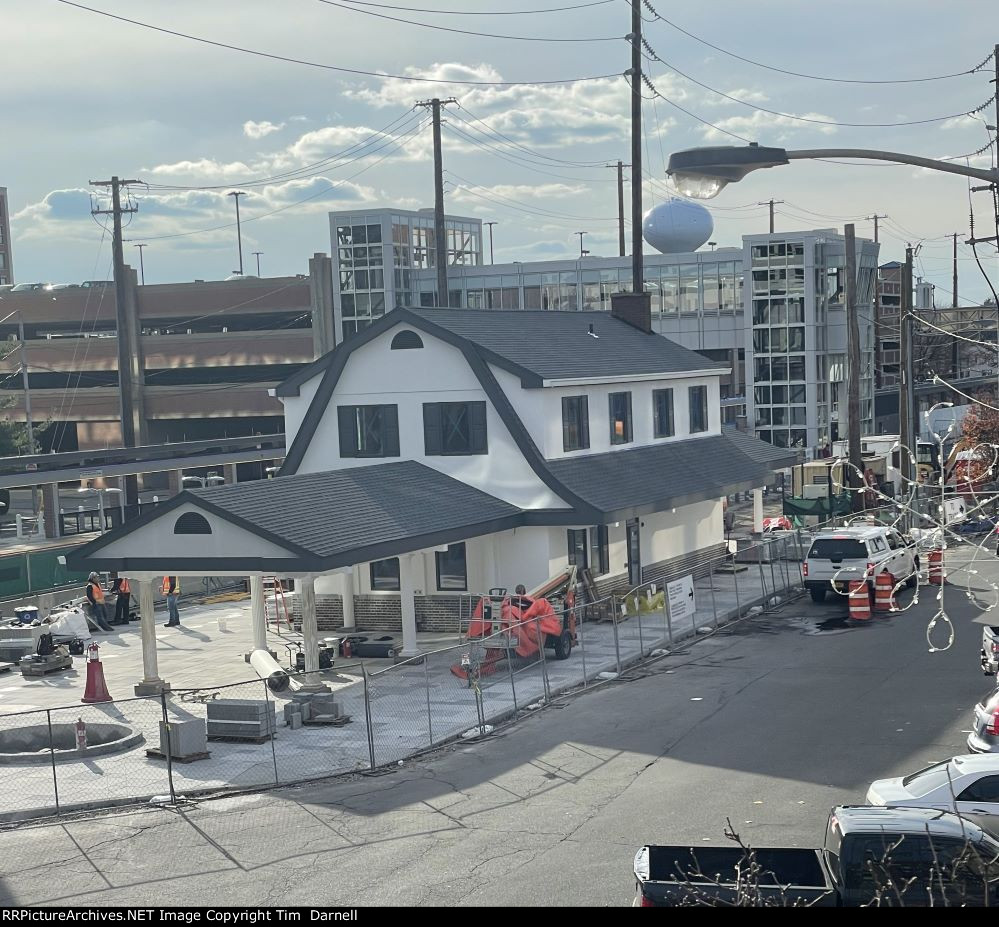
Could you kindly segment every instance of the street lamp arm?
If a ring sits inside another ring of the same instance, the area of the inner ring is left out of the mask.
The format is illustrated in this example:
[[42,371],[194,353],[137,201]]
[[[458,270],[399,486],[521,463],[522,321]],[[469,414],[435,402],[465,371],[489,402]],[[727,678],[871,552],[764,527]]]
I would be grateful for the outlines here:
[[809,149],[805,150],[786,150],[787,160],[807,159],[838,158],[866,159],[870,160],[896,162],[974,178],[993,183],[999,182],[999,170],[981,169],[963,166],[955,163],[895,152],[861,149]]

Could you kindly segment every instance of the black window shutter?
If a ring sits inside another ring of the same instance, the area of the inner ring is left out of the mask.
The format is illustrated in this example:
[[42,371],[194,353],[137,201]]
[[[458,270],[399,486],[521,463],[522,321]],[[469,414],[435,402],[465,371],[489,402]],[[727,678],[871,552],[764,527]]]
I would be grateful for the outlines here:
[[571,397],[563,397],[562,402],[563,447],[564,452],[574,449],[571,445],[570,427],[571,413]]
[[583,449],[590,447],[588,420],[588,397],[584,395],[580,397],[579,406],[579,413],[580,419],[579,423],[580,443],[580,447]]
[[382,436],[383,456],[390,457],[400,457],[400,447],[398,417],[398,407],[394,405],[387,405],[382,407]]
[[486,402],[473,402],[468,404],[468,411],[470,431],[470,452],[475,453],[487,453]]
[[632,414],[632,397],[630,392],[625,394],[626,398],[626,441],[630,443],[633,439]]
[[356,407],[337,407],[338,417],[340,457],[356,457],[358,452],[355,427]]
[[442,451],[441,424],[440,403],[423,403],[425,450],[425,455],[440,455]]

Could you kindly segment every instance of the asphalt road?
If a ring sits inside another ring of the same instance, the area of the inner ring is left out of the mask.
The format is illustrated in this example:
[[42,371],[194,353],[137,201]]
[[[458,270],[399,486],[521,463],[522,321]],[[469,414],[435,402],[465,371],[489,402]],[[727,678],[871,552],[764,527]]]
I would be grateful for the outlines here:
[[[384,773],[208,802],[182,811],[152,810],[0,832],[0,904],[65,903],[123,905],[192,904],[629,905],[633,896],[632,859],[637,847],[646,842],[722,843],[726,818],[752,845],[818,845],[830,805],[861,801],[871,779],[905,772],[963,750],[972,704],[990,686],[977,667],[982,609],[969,601],[961,585],[946,586],[944,605],[956,628],[953,647],[930,654],[925,639],[926,624],[938,607],[935,587],[922,588],[919,604],[898,615],[853,630],[835,627],[844,605],[799,599],[775,614],[751,619],[591,692],[571,697],[479,744],[461,744]],[[983,597],[999,574],[991,556],[971,582]],[[938,643],[948,636],[944,621],[934,629]]]

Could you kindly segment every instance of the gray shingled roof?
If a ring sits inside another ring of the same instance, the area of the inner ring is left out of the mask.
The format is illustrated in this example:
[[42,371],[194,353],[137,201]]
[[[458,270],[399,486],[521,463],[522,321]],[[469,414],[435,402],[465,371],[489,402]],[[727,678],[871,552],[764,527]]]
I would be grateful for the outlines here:
[[716,499],[731,492],[765,485],[770,472],[767,466],[751,459],[723,434],[665,443],[628,450],[592,455],[568,457],[548,462],[548,466],[559,481],[602,512],[609,513],[632,509],[648,512],[708,499]]
[[[646,334],[604,312],[464,310],[420,308],[408,311],[469,341],[488,352],[521,367],[542,379],[591,378],[614,376],[681,373],[698,370],[718,369],[726,367],[657,334]],[[589,335],[590,325],[598,338]]]
[[[474,535],[476,527],[510,519],[519,524],[520,509],[412,460],[331,471],[295,475],[267,480],[193,490],[191,494],[217,510],[259,527],[269,534],[324,559],[371,546],[398,544],[398,550],[379,554],[383,557],[414,548],[413,539],[429,538],[426,547],[449,542],[435,539],[450,533],[455,540]],[[502,528],[489,527],[484,533]]]
[[795,449],[777,447],[761,440],[750,434],[734,429],[726,429],[723,434],[736,445],[738,449],[755,461],[762,463],[774,469],[781,469],[798,464],[801,455],[799,451]]

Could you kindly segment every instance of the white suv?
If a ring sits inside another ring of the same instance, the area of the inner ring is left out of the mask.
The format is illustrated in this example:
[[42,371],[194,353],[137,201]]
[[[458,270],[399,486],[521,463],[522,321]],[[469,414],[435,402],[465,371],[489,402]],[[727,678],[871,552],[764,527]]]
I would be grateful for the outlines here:
[[858,580],[867,582],[873,593],[874,578],[883,571],[891,574],[896,581],[905,580],[908,586],[913,587],[918,583],[919,559],[915,551],[895,529],[877,525],[823,530],[814,537],[803,567],[804,582],[815,602],[822,602],[830,588],[846,594],[849,590],[849,582]]

